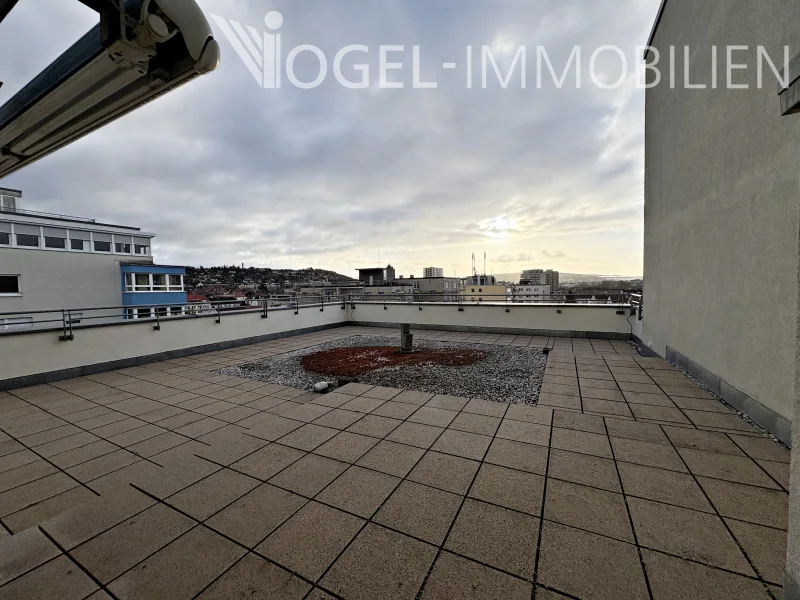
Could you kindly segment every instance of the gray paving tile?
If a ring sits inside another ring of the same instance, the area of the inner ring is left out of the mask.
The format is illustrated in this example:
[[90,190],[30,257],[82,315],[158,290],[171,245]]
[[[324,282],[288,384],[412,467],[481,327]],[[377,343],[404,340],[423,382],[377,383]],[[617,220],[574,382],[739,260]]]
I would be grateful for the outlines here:
[[254,547],[307,502],[305,498],[267,484],[263,484],[249,492],[207,520],[206,525],[250,548]]
[[544,515],[546,519],[630,543],[634,542],[627,511],[622,495],[554,479],[548,481]]
[[449,529],[461,505],[461,496],[408,481],[404,481],[392,494],[374,518],[375,522],[382,524],[438,546],[442,544]]
[[419,461],[406,478],[424,484],[465,496],[481,463],[459,457],[428,451]]
[[713,512],[713,509],[700,488],[691,475],[682,473],[627,463],[618,463],[620,475],[622,479],[626,494],[705,512]]
[[761,576],[767,581],[775,584],[782,585],[784,581],[786,561],[787,535],[786,531],[742,522],[731,519],[726,519],[727,524],[736,539]]
[[545,447],[549,445],[550,435],[550,426],[503,419],[495,436],[499,438],[540,445]]
[[788,496],[786,492],[750,486],[721,480],[699,477],[698,481],[719,513],[724,516],[782,529],[786,529],[788,521]]
[[309,502],[256,548],[257,552],[300,575],[316,581],[360,530],[363,524],[363,520],[333,508],[314,502]]
[[688,472],[680,457],[672,447],[661,444],[623,438],[611,438],[614,450],[614,454],[617,461],[633,463],[663,469],[684,472]]
[[470,497],[538,516],[540,514],[544,482],[544,477],[489,464],[483,464],[469,492]]
[[538,582],[580,598],[590,598],[600,600],[647,600],[649,596],[636,546],[547,521],[543,525]]
[[306,451],[311,451],[329,440],[338,434],[339,430],[320,426],[313,424],[306,424],[279,439],[277,442],[283,445]]
[[34,528],[20,533],[16,535],[0,538],[0,579],[0,586],[17,577],[37,567],[61,554],[60,550],[38,530]]
[[258,481],[252,478],[228,469],[222,469],[199,481],[168,498],[169,504],[199,520],[204,520],[233,501],[247,493],[258,485]]
[[178,512],[162,504],[156,504],[98,536],[71,550],[70,555],[87,569],[104,585],[194,527],[196,523]]
[[424,543],[373,524],[368,524],[332,567],[322,580],[322,585],[339,595],[354,600],[411,600],[415,597],[436,555],[436,549]]
[[310,589],[311,585],[287,571],[253,554],[249,554],[236,564],[199,596],[197,600],[229,600],[235,598],[258,600],[300,600],[304,598]]
[[403,422],[397,419],[382,417],[370,414],[365,416],[360,420],[345,430],[350,432],[379,438],[383,438],[394,430],[398,426]]
[[532,594],[530,583],[521,580],[448,552],[443,552],[439,557],[426,584],[421,600],[441,600],[457,598],[461,600],[529,600]]
[[693,474],[701,476],[717,478],[735,482],[776,489],[780,488],[753,460],[747,457],[730,455],[706,451],[686,449],[678,450]]
[[548,449],[544,447],[500,438],[495,438],[492,442],[485,458],[485,462],[542,475],[546,474]]
[[396,487],[400,481],[399,478],[356,466],[352,466],[315,497],[317,500],[365,518],[370,518]]
[[273,477],[269,482],[277,486],[310,498],[315,495],[348,468],[349,464],[320,456],[308,454]]
[[482,460],[493,438],[488,436],[449,429],[441,434],[432,447],[433,450],[444,453],[452,454],[466,458],[477,460]]
[[379,442],[376,438],[369,437],[343,431],[333,438],[323,444],[314,451],[317,454],[345,462],[354,463]]
[[755,575],[735,541],[725,527],[721,519],[715,515],[709,514],[635,498],[627,498],[640,546],[662,551],[689,559],[751,576]]
[[598,457],[555,449],[551,449],[550,457],[549,476],[574,483],[591,486],[614,492],[620,492],[619,479],[614,461]]
[[198,526],[148,558],[110,584],[107,588],[118,597],[133,600],[151,600],[155,598],[192,598],[236,562],[246,551],[239,546],[202,526]]
[[445,543],[445,548],[454,552],[529,580],[533,577],[539,528],[539,519],[537,518],[467,498]]
[[34,598],[38,600],[82,600],[99,587],[66,556],[62,555],[0,588],[0,600],[16,600]]
[[552,447],[563,450],[588,454],[605,458],[612,458],[611,450],[608,439],[605,435],[581,431],[557,428],[553,428],[552,439]]
[[444,428],[412,422],[404,422],[388,435],[386,439],[392,441],[422,448],[427,449],[437,440],[444,430]]
[[408,474],[425,452],[423,449],[383,440],[360,459],[356,464],[385,473],[399,477],[404,477]]

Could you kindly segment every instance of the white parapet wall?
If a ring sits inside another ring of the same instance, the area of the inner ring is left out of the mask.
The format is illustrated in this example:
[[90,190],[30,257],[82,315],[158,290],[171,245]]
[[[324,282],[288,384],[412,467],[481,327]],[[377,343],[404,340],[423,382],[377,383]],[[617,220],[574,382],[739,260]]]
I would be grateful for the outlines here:
[[222,313],[218,324],[216,315],[161,320],[159,331],[155,329],[155,321],[134,321],[74,329],[74,341],[60,341],[61,330],[35,331],[0,336],[0,389],[4,389],[131,365],[149,362],[155,359],[223,348],[278,337],[344,325],[347,320],[346,311],[336,304],[329,304],[321,312],[319,305],[300,308],[297,315],[294,309],[269,310],[267,319],[262,319],[260,310]]
[[630,316],[630,307],[614,305],[501,304],[464,304],[459,311],[459,304],[443,303],[400,303],[356,302],[350,313],[351,320],[359,325],[378,326],[406,323],[423,328],[438,328],[465,331],[548,335],[570,337],[591,337],[621,339],[629,339],[636,316]]

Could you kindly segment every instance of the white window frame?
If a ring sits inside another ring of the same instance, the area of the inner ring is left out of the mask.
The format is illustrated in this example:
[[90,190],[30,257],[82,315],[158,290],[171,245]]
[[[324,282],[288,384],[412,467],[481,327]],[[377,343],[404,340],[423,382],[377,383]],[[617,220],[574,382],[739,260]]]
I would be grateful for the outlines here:
[[23,297],[23,291],[21,279],[21,274],[15,274],[11,273],[7,274],[3,273],[0,276],[5,277],[17,277],[17,288],[19,291],[15,293],[0,293],[0,297]]
[[[127,272],[125,275],[125,293],[140,293],[153,292],[157,293],[168,292],[185,292],[185,284],[184,275],[161,273],[146,273]],[[140,285],[136,284],[136,275],[146,275],[148,278],[148,285]],[[154,277],[160,275],[165,278],[165,285],[156,288],[155,284]],[[180,277],[180,286],[175,286],[170,283],[170,277]]]
[[[43,243],[44,245],[42,226],[31,225],[31,226],[38,227],[39,231],[38,236],[38,246],[33,246],[21,245],[17,243],[17,230],[16,232],[17,225],[26,225],[22,224],[12,223],[12,227],[11,246],[15,248],[26,249],[44,249]],[[23,235],[31,235],[29,234],[20,234]]]

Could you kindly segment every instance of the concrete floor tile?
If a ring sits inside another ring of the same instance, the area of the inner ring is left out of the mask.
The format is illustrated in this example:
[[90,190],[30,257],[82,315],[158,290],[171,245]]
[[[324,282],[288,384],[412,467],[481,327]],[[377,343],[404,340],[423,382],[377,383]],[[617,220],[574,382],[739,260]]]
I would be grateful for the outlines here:
[[3,518],[3,523],[15,534],[37,525],[55,516],[70,510],[86,502],[93,500],[98,497],[91,490],[84,486],[77,486],[51,497],[26,507]]
[[384,440],[379,443],[355,464],[399,477],[404,477],[408,474],[425,452],[423,449],[408,446]]
[[394,401],[417,405],[418,406],[424,406],[435,394],[411,390],[405,390],[393,398]]
[[38,567],[62,553],[39,529],[32,528],[12,536],[0,538],[0,586],[17,577]]
[[442,433],[433,445],[432,449],[439,452],[456,455],[466,458],[477,460],[482,460],[493,438],[488,436],[449,429]]
[[791,453],[771,438],[761,437],[754,437],[734,434],[730,434],[730,439],[747,453],[752,459],[759,459],[777,462],[789,463],[791,458]]
[[343,431],[328,441],[323,444],[314,451],[317,454],[345,462],[354,463],[379,442],[376,438],[369,437]]
[[276,530],[256,548],[257,552],[285,567],[315,582],[362,528],[364,521],[354,516],[316,502],[310,502]]
[[340,407],[341,409],[355,412],[366,413],[371,413],[385,403],[385,401],[373,398],[363,397],[364,396],[354,398]]
[[553,479],[548,481],[547,492],[545,503],[545,519],[550,520],[627,542],[633,543],[634,539],[623,497],[619,494]]
[[784,462],[777,462],[762,460],[756,460],[760,467],[766,471],[774,480],[786,490],[788,491],[790,487],[790,471],[789,464]]
[[387,440],[427,449],[437,440],[444,430],[443,428],[408,421],[403,423],[387,436]]
[[425,407],[443,409],[455,411],[459,411],[463,409],[469,401],[469,398],[440,394],[436,394],[433,398],[426,403]]
[[408,421],[423,424],[445,428],[451,423],[458,413],[454,411],[437,408],[431,408],[427,406],[423,406],[413,413],[408,419]]
[[745,456],[736,456],[725,454],[688,449],[678,449],[692,473],[699,476],[709,477],[757,486],[778,489],[779,487],[753,460]]
[[259,481],[229,469],[222,469],[199,481],[168,498],[167,503],[201,521],[206,519],[216,512],[257,486]]
[[396,489],[374,517],[374,521],[440,547],[446,535],[461,505],[462,500],[461,496],[405,480]]
[[306,454],[302,451],[277,444],[270,444],[231,464],[231,468],[261,480],[265,481]]
[[540,519],[474,500],[467,499],[458,516],[452,530],[445,543],[445,548],[454,552],[513,574],[527,580],[531,580],[534,573],[535,561]]
[[547,447],[549,445],[550,433],[550,427],[545,425],[536,424],[511,420],[507,419],[503,419],[496,434],[497,438],[507,439],[520,442],[531,443]]
[[768,600],[770,597],[761,583],[755,580],[648,550],[643,550],[642,554],[646,567],[653,595],[656,600],[683,600],[688,597],[706,600]]
[[383,417],[370,414],[365,416],[360,420],[346,429],[346,431],[359,434],[373,437],[382,438],[389,434],[398,426],[403,422],[397,419]]
[[[280,414],[283,418],[309,423],[333,410],[332,408],[313,404],[297,404]],[[244,422],[240,422],[240,425],[245,426]]]
[[425,587],[421,600],[449,600],[453,599],[466,600],[531,600],[531,584],[485,566],[444,551],[438,558]]
[[669,444],[669,441],[659,425],[612,418],[605,418],[608,433],[611,437],[615,437],[632,439],[654,443]]
[[312,424],[306,424],[277,440],[278,444],[296,448],[300,450],[309,451],[313,450],[338,434],[339,430]]
[[550,455],[549,477],[584,485],[592,486],[614,492],[621,492],[616,466],[613,460],[582,454],[555,449],[552,449]]
[[664,430],[672,443],[679,448],[687,448],[712,452],[717,452],[741,456],[745,454],[724,434],[720,433],[679,427],[664,426]]
[[302,426],[302,422],[300,422],[269,413],[262,413],[245,419],[237,424],[248,429],[250,434],[269,441],[274,441],[294,430]]
[[507,409],[508,405],[503,403],[478,399],[471,399],[468,403],[462,410],[467,413],[496,417],[500,418],[503,417]]
[[245,495],[206,521],[206,525],[250,548],[258,544],[307,502],[305,498],[267,484],[262,484]]
[[553,419],[553,409],[549,408],[516,404],[510,404],[505,415],[505,419],[535,423],[543,425],[550,425]]
[[540,394],[536,405],[540,406],[554,408],[567,409],[581,411],[581,401],[579,397],[566,395],[549,393],[550,394]]
[[14,488],[54,473],[59,470],[48,462],[40,459],[35,461],[0,473],[0,492]]
[[319,396],[311,402],[316,405],[325,406],[331,408],[337,408],[349,402],[353,399],[353,396],[336,392],[333,392]]
[[336,562],[322,580],[321,585],[337,594],[350,600],[412,600],[416,595],[436,555],[436,549],[432,546],[370,523],[359,535]]
[[315,425],[327,427],[342,430],[346,429],[364,417],[364,414],[355,412],[338,409],[335,409],[311,422]]
[[406,419],[420,408],[416,405],[392,401],[387,401],[371,413],[373,415],[403,420]]
[[352,466],[315,497],[317,500],[365,518],[370,518],[397,486],[400,481],[399,478],[356,466]]
[[676,407],[668,407],[639,404],[630,404],[630,407],[636,419],[648,419],[656,421],[690,424],[690,422],[680,409]]
[[754,428],[737,414],[733,413],[728,413],[712,412],[692,410],[684,410],[685,415],[689,418],[694,425],[698,427],[705,427],[752,432]]
[[612,458],[611,450],[607,436],[593,433],[559,428],[554,428],[552,436],[552,447],[563,450],[588,454],[605,458]]
[[633,417],[626,403],[595,399],[591,398],[583,398],[583,407],[586,412],[595,413],[612,416],[625,417]]
[[367,384],[353,383],[349,383],[342,387],[337,390],[340,393],[347,394],[353,396],[359,396],[373,389],[375,387]]
[[724,519],[734,536],[761,576],[767,581],[775,584],[782,585],[784,581],[786,561],[787,535],[786,531],[738,521],[731,519]]
[[680,457],[672,447],[661,444],[623,438],[611,438],[615,457],[617,461],[633,463],[663,469],[684,472],[688,472]]
[[490,436],[495,434],[501,421],[499,418],[460,412],[450,425],[449,428],[461,431]]
[[485,462],[541,475],[546,473],[548,448],[541,446],[497,438],[495,437],[486,455]]
[[250,600],[302,600],[310,590],[311,585],[287,571],[255,555],[250,554],[237,563],[228,571],[201,594],[196,599],[201,600],[229,600],[235,598],[246,598]]
[[639,544],[644,547],[665,552],[709,565],[726,569],[750,576],[755,576],[746,559],[718,516],[673,506],[666,505],[636,498],[627,498]]
[[544,483],[544,477],[533,474],[488,464],[482,464],[468,495],[474,498],[537,516],[540,514]]
[[447,491],[462,495],[466,494],[480,465],[478,462],[450,455],[429,451],[420,460],[408,476],[409,480],[428,485]]
[[628,463],[618,463],[620,473],[625,491],[629,495],[701,511],[706,512],[714,512],[712,507],[692,476],[687,474]]
[[552,426],[563,429],[569,429],[598,434],[605,435],[606,432],[602,416],[590,415],[555,410]]
[[788,494],[782,491],[760,488],[721,480],[698,477],[698,481],[710,499],[712,503],[722,516],[782,529],[786,529],[788,521]]
[[236,562],[246,551],[239,546],[202,526],[197,526],[111,583],[108,588],[115,596],[129,600],[150,600],[157,598],[187,599],[192,598]]
[[23,599],[50,600],[82,600],[99,587],[64,554],[33,570],[0,588],[0,600],[19,600]]
[[310,498],[318,493],[343,472],[347,469],[349,464],[312,454],[307,454],[306,456],[295,462],[273,477],[269,482],[277,486],[294,492],[300,495]]
[[158,504],[130,518],[111,529],[71,550],[70,554],[102,583],[106,584],[195,526],[197,522],[162,504]]
[[0,517],[4,517],[73,488],[79,485],[75,480],[62,473],[58,472],[0,493]]
[[637,549],[633,545],[546,521],[543,526],[538,583],[563,591],[575,597],[597,600],[647,600],[649,597]]
[[364,392],[362,395],[366,397],[382,400],[390,400],[400,394],[403,390],[399,388],[375,386]]

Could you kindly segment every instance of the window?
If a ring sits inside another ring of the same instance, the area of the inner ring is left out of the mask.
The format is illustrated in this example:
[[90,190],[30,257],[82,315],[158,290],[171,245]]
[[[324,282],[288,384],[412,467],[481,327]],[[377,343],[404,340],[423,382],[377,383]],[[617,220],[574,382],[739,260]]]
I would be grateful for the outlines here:
[[139,319],[147,319],[151,318],[151,309],[149,308],[137,308],[136,311],[136,318]]
[[134,273],[136,290],[139,291],[150,291],[151,288],[149,275],[145,273]]
[[117,242],[116,244],[115,242],[115,252],[117,253],[130,254],[131,252],[131,244],[121,243]]
[[0,275],[0,296],[5,295],[21,295],[20,280],[19,275]]
[[90,233],[87,231],[69,230],[70,248],[75,251],[88,251],[89,249]]
[[16,245],[22,247],[31,247],[38,248],[40,245],[39,241],[40,229],[38,226],[22,225],[15,225],[15,237]]
[[52,249],[66,249],[66,238],[49,237],[45,236],[45,247]]
[[143,255],[145,256],[149,254],[149,250],[150,242],[149,238],[132,237],[133,242],[134,254],[139,255]]
[[9,223],[0,222],[0,245],[11,245],[11,224]]
[[183,307],[179,306],[172,306],[174,307],[170,307],[170,316],[182,316],[183,312]]
[[159,307],[155,309],[159,317],[166,317],[168,314],[168,308],[166,307]]
[[183,291],[183,275],[169,275],[168,277],[169,287],[169,291]]
[[93,233],[94,249],[95,252],[111,252],[112,246],[112,234],[97,233]]
[[153,287],[153,291],[167,291],[167,276],[164,274],[152,274]]
[[4,195],[0,195],[0,209],[3,209],[13,211],[16,209],[16,199],[14,196]]

